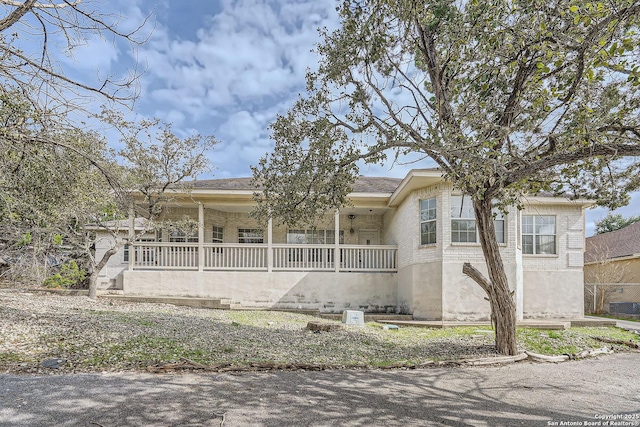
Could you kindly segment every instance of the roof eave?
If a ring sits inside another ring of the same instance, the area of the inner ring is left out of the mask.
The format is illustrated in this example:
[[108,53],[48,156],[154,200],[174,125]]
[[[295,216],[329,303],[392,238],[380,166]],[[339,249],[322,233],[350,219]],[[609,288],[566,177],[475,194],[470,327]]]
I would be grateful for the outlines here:
[[527,196],[523,199],[525,203],[535,205],[547,204],[560,205],[577,205],[587,207],[595,206],[596,202],[592,200],[586,199],[572,199],[565,197],[541,196]]
[[406,197],[414,190],[443,182],[442,171],[433,169],[435,170],[411,170],[405,177],[397,188],[391,195],[389,202],[390,207],[398,207]]

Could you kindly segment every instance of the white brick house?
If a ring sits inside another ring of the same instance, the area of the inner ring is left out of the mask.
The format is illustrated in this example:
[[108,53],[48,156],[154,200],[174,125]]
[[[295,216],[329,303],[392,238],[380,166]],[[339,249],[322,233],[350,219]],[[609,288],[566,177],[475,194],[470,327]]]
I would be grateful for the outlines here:
[[[471,262],[482,271],[486,271],[469,200],[452,189],[437,170],[413,170],[404,179],[363,177],[356,182],[350,197],[352,205],[326,216],[314,229],[302,230],[275,225],[273,220],[264,230],[248,215],[254,205],[249,178],[198,181],[188,194],[177,194],[169,212],[176,219],[188,216],[200,224],[197,234],[187,238],[165,230],[113,256],[102,273],[101,287],[115,286],[130,295],[226,298],[244,307],[313,308],[325,312],[340,312],[346,309],[358,309],[366,311],[412,313],[416,319],[443,320],[483,320],[489,318],[489,305],[481,288],[462,273],[463,262]],[[511,209],[507,215],[495,218],[506,271],[516,299],[519,318],[574,318],[583,316],[583,288],[584,210],[589,202],[547,197],[532,197],[523,201],[524,210]],[[108,244],[106,239],[97,248],[98,256]]]

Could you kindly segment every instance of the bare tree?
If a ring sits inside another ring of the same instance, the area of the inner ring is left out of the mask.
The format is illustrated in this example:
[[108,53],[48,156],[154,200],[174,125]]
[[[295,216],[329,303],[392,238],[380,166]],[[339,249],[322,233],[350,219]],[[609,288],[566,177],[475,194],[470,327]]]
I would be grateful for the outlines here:
[[594,287],[586,286],[585,288],[586,296],[590,296],[591,300],[586,302],[587,308],[595,314],[602,313],[611,296],[619,289],[616,284],[624,282],[629,276],[629,261],[612,259],[610,248],[605,245],[591,247],[591,261],[585,265],[585,284],[590,284]]
[[66,74],[59,60],[62,55],[73,56],[74,49],[87,44],[94,38],[111,43],[125,42],[133,50],[148,37],[149,31],[146,19],[131,29],[122,24],[124,17],[112,12],[105,12],[110,5],[92,0],[61,1],[51,0],[38,1],[34,0],[0,0],[1,11],[0,26],[0,89],[17,88],[35,105],[60,114],[79,108],[82,102],[97,96],[117,102],[131,104],[138,94],[137,84],[138,72],[133,70],[125,75],[101,75],[98,70],[94,81],[83,81]]
[[[125,120],[122,114],[106,109],[101,117],[103,121],[112,125],[120,131],[124,147],[118,154],[124,161],[121,171],[124,188],[111,194],[119,197],[111,198],[112,216],[96,216],[84,219],[84,223],[77,222],[81,229],[80,241],[89,258],[90,265],[89,286],[89,298],[96,298],[98,276],[111,257],[115,254],[126,244],[132,244],[148,232],[168,225],[162,220],[171,199],[172,189],[188,190],[188,180],[197,178],[199,174],[209,171],[211,166],[208,154],[217,142],[212,136],[205,136],[197,134],[182,138],[177,137],[171,130],[171,126],[156,119],[136,122]],[[110,236],[109,247],[101,257],[97,258],[92,250],[95,245],[95,229],[101,230]],[[131,214],[138,219],[138,230],[131,230],[128,222],[119,219]],[[121,233],[124,228],[129,231],[125,234]],[[184,224],[173,224],[173,226],[181,226]],[[99,198],[102,194],[95,194]]]

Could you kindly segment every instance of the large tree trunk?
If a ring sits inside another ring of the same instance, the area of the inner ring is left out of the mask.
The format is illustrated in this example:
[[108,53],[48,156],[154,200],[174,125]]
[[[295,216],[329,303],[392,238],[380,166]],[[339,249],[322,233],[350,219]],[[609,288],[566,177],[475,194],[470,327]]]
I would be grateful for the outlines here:
[[107,263],[111,256],[113,256],[119,249],[122,245],[117,243],[115,246],[106,251],[100,261],[96,264],[92,266],[92,271],[90,275],[89,282],[89,298],[95,300],[97,297],[97,282],[98,276],[100,272],[104,267]]
[[89,277],[89,298],[95,300],[97,297],[97,283],[98,275],[99,271],[98,271],[94,268],[92,272]]
[[464,265],[463,272],[479,284],[487,293],[491,309],[491,316],[495,329],[497,351],[502,354],[513,355],[517,354],[516,335],[516,308],[512,293],[509,287],[508,282],[495,233],[494,221],[492,213],[492,200],[474,200],[474,208],[480,241],[483,251],[489,276],[489,279],[485,278],[482,273],[468,263]]

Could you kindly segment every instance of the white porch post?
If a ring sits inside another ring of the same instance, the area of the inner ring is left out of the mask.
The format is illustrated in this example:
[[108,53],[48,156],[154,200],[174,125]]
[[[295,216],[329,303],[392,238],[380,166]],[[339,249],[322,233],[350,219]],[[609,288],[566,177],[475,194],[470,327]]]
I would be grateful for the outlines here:
[[128,270],[132,271],[134,267],[135,253],[135,249],[133,243],[135,235],[135,218],[134,209],[132,206],[129,210],[129,223],[128,236],[129,240],[128,245],[129,249]]
[[271,273],[273,269],[273,222],[271,216],[268,220],[267,237],[267,268],[269,273]]
[[203,243],[204,245],[204,205],[200,202],[198,206],[199,207],[198,230],[198,271],[200,272],[204,271],[204,263],[205,257]]
[[339,211],[340,210],[336,209],[334,215],[334,241],[335,239],[334,248],[334,270],[336,273],[339,272],[340,266],[340,257],[339,238],[340,234],[339,223],[340,225],[339,216]]

